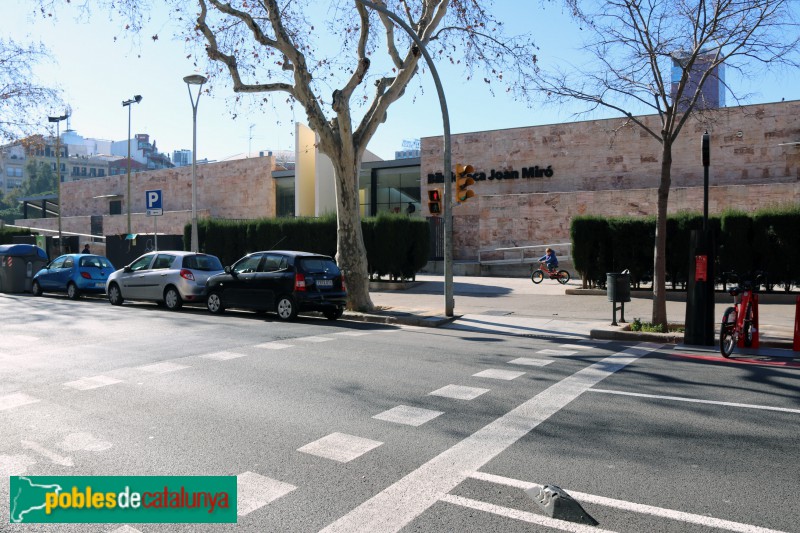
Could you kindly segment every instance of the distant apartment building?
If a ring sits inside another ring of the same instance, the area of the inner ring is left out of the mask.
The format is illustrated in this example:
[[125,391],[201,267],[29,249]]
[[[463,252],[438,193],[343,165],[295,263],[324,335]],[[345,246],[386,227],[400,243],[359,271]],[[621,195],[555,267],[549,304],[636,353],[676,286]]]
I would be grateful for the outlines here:
[[178,167],[190,165],[192,162],[192,150],[182,149],[173,151],[172,161],[175,167]]
[[677,93],[688,60],[690,56],[688,53],[678,52],[672,55],[671,98],[680,113],[685,111],[690,103],[703,76],[707,71],[711,70],[703,86],[699,99],[695,105],[696,109],[717,109],[725,107],[725,70],[724,65],[712,66],[716,53],[711,52],[698,56],[688,73],[688,81],[679,100]]
[[147,170],[154,170],[175,167],[169,156],[158,151],[155,140],[151,144],[149,134],[136,134],[133,139],[112,143],[111,148],[111,155],[121,156],[127,158],[129,152],[132,159],[144,165]]

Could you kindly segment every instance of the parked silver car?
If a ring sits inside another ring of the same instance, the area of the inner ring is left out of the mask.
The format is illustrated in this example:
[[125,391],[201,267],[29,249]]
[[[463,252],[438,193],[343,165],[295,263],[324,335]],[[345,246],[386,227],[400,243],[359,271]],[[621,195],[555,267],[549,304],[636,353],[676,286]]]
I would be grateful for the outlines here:
[[110,275],[106,284],[106,293],[111,304],[120,305],[126,300],[148,300],[162,303],[170,310],[180,309],[184,302],[204,302],[206,297],[206,281],[210,276],[223,272],[223,266],[216,256],[185,251],[155,251],[141,256],[128,265]]

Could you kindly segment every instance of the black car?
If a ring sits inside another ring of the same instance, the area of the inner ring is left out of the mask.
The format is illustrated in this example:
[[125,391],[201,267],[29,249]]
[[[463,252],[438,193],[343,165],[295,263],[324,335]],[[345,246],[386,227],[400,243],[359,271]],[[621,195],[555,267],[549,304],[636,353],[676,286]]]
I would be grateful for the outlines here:
[[275,311],[281,320],[294,320],[300,311],[321,311],[329,320],[335,320],[343,314],[347,298],[344,276],[332,257],[299,251],[263,251],[252,253],[240,259],[232,266],[225,267],[225,272],[209,277],[207,284],[208,293],[207,308],[211,313],[221,313],[227,308],[242,308],[260,311]]

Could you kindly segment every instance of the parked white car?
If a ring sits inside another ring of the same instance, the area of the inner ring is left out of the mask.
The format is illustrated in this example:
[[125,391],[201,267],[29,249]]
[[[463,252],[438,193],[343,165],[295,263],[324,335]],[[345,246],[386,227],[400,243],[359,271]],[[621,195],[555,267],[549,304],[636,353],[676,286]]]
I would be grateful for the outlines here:
[[205,302],[207,280],[210,276],[223,272],[223,266],[216,256],[185,251],[155,251],[143,255],[128,265],[110,275],[106,284],[106,293],[111,304],[120,305],[126,300],[147,300],[162,303],[170,310],[179,310],[185,302]]

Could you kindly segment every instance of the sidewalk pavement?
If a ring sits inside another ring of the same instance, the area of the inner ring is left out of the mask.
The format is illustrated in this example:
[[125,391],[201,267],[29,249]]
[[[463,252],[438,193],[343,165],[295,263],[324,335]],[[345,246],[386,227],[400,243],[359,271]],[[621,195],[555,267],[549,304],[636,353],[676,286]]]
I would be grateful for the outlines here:
[[[718,353],[718,347],[685,347],[681,334],[650,334],[625,331],[624,327],[638,317],[647,323],[652,315],[652,299],[634,297],[625,305],[624,316],[629,323],[611,327],[612,305],[605,296],[592,291],[569,290],[582,288],[580,280],[572,280],[565,286],[549,279],[536,286],[527,278],[510,278],[454,276],[454,317],[445,317],[444,277],[440,275],[418,275],[410,287],[402,290],[371,287],[370,294],[376,309],[370,313],[345,312],[344,319],[427,327],[437,327],[449,323],[453,328],[500,332],[518,335],[648,341],[673,343],[682,348]],[[795,304],[763,303],[759,307],[759,321],[760,348],[756,350],[749,350],[749,354],[800,358],[800,352],[792,352],[795,314]],[[669,323],[683,324],[685,319],[685,301],[667,301],[667,311]],[[714,317],[719,318],[731,303],[716,303]]]

